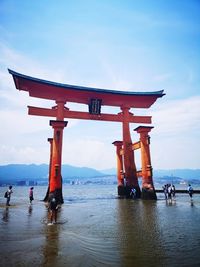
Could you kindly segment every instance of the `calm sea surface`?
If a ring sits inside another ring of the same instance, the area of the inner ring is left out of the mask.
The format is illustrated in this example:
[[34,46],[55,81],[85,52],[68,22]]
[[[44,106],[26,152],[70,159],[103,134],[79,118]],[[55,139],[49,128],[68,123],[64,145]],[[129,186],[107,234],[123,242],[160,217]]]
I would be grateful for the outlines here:
[[43,266],[56,267],[65,266],[70,267],[111,266],[115,267],[150,266],[186,266],[191,267],[200,265],[200,195],[194,195],[192,202],[187,194],[177,194],[176,199],[171,202],[165,201],[163,194],[157,194],[158,201],[150,201],[118,199],[116,185],[64,185],[63,192],[65,202],[59,213],[57,224],[48,226],[48,212],[44,203],[40,201],[45,195],[47,187],[35,186],[34,191],[35,199],[30,207],[28,196],[29,187],[14,187],[10,207],[6,208],[3,196],[6,188],[0,188],[0,266],[20,266]]

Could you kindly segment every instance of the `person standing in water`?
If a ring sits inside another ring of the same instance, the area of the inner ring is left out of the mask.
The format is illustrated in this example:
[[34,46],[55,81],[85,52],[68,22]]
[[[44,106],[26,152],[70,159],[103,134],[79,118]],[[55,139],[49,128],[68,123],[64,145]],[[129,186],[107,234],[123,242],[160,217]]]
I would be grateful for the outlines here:
[[12,190],[12,186],[9,186],[8,191],[7,189],[6,195],[7,201],[6,202],[6,206],[10,206],[11,193],[12,195],[13,191]]
[[49,224],[53,224],[53,220],[55,224],[57,221],[58,204],[57,197],[56,199],[55,195],[51,195],[49,199],[49,208],[48,206],[50,213],[50,219],[51,223]]
[[32,204],[32,202],[34,199],[33,195],[33,191],[34,187],[31,187],[29,191],[29,196],[30,204]]
[[193,195],[193,189],[190,183],[188,186],[188,192],[191,199],[192,199]]

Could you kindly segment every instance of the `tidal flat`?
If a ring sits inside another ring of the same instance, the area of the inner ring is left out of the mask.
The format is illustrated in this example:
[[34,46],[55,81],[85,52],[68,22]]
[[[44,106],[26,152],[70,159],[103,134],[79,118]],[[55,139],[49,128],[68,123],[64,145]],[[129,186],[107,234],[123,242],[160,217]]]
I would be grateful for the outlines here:
[[155,201],[121,199],[117,197],[116,185],[63,185],[64,203],[59,211],[57,224],[49,225],[48,212],[47,208],[41,200],[46,194],[46,186],[35,186],[34,191],[34,200],[32,205],[29,204],[28,193],[28,187],[13,187],[13,194],[11,198],[10,207],[5,206],[4,192],[6,188],[0,187],[0,267],[38,266],[59,267],[65,266],[74,267],[97,267],[110,266],[117,267],[148,266],[160,267],[175,266],[200,266],[200,195],[194,195],[192,202],[187,194],[177,194],[176,198],[171,201],[166,201],[162,193],[157,194],[159,200]]

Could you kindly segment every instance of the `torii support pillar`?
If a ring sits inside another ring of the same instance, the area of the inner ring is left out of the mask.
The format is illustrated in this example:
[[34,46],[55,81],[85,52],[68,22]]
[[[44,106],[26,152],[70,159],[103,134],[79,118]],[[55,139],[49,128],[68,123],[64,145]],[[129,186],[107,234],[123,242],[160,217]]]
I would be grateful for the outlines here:
[[153,183],[152,174],[152,170],[150,154],[150,146],[149,148],[150,142],[150,137],[148,134],[151,130],[151,129],[155,127],[141,126],[140,126],[133,130],[140,134],[141,157],[142,167],[142,191],[141,198],[144,199],[157,199],[156,193],[155,190]]
[[118,188],[118,194],[119,196],[123,196],[125,195],[124,180],[123,162],[122,154],[120,153],[122,149],[123,142],[121,141],[116,141],[111,144],[114,144],[116,146],[116,150],[117,166],[117,172]]
[[61,174],[62,154],[62,147],[63,131],[64,127],[66,127],[68,122],[64,121],[54,120],[50,120],[50,125],[53,127],[54,131],[52,147],[52,156],[50,161],[51,163],[50,170],[49,189],[49,194],[54,194],[58,200],[59,203],[64,203],[63,199],[62,190],[62,178]]
[[53,142],[53,138],[48,138],[47,140],[50,144],[50,153],[49,168],[49,174],[48,187],[45,198],[42,200],[45,202],[47,202],[49,197],[49,192],[50,178],[51,169],[52,161],[52,149],[53,145],[52,147]]
[[124,194],[128,197],[130,197],[130,193],[132,188],[136,188],[136,197],[139,198],[141,197],[141,193],[138,181],[134,156],[134,152],[132,149],[132,142],[130,133],[129,122],[129,117],[131,113],[129,113],[129,108],[125,107],[121,107],[123,119],[122,123],[123,133],[123,144],[124,158],[125,178],[126,182],[125,189],[126,193]]

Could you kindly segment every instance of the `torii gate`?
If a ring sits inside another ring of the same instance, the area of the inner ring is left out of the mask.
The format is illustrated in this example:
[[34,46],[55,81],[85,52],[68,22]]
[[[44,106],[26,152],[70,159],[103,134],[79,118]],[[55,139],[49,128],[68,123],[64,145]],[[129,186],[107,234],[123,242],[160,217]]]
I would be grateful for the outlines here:
[[[129,196],[131,188],[135,188],[137,192],[137,197],[141,197],[141,192],[139,187],[137,174],[134,157],[134,146],[131,139],[129,124],[134,123],[151,124],[151,116],[136,116],[130,112],[130,108],[149,108],[156,100],[164,95],[163,90],[151,92],[135,92],[119,91],[78,86],[71,85],[52,82],[32,77],[18,73],[12,70],[8,69],[9,73],[13,76],[16,88],[19,90],[28,91],[30,96],[45,99],[54,100],[57,105],[50,109],[28,106],[28,114],[31,115],[53,117],[57,120],[50,120],[50,125],[53,129],[53,138],[48,139],[51,145],[50,151],[49,184],[49,193],[55,193],[62,204],[63,203],[61,167],[62,157],[62,150],[63,130],[67,125],[68,122],[63,120],[66,118],[105,121],[122,122],[122,136],[121,147],[117,149],[118,163],[118,194]],[[150,154],[149,149],[145,144],[146,135],[142,133],[147,133],[153,127],[145,128],[138,128],[136,130],[140,135],[140,143],[139,147],[141,148],[143,164],[142,177],[143,177],[142,192],[145,192],[144,198],[156,198],[152,177],[151,166],[149,167],[151,172],[143,170],[150,165]],[[67,102],[71,102],[85,104],[89,106],[89,112],[73,111],[65,106]],[[101,106],[112,106],[121,108],[121,112],[114,114],[101,113]],[[126,184],[122,184],[119,177],[120,170],[124,175],[126,180]],[[123,161],[119,156],[122,148]],[[118,147],[119,144],[113,143]]]

